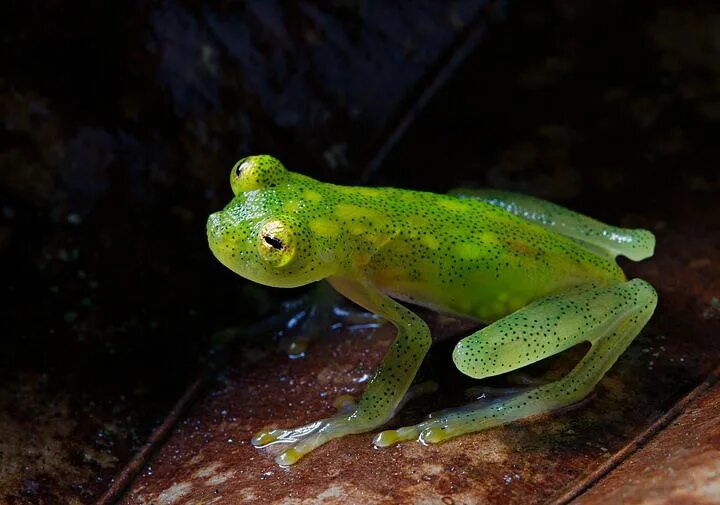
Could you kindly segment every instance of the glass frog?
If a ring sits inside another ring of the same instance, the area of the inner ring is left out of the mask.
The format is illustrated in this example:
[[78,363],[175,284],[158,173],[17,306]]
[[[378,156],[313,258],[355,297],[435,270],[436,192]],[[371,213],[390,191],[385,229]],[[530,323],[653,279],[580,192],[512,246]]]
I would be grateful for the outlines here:
[[507,373],[556,354],[585,341],[592,346],[567,376],[492,403],[445,411],[417,425],[378,432],[373,441],[378,448],[413,439],[430,444],[569,406],[585,398],[649,320],[658,302],[653,286],[641,279],[628,280],[614,259],[621,254],[636,262],[654,255],[655,238],[649,230],[616,228],[534,197],[494,190],[460,191],[450,195],[391,188],[351,187],[325,183],[286,169],[277,159],[267,155],[245,157],[232,168],[230,181],[234,197],[224,209],[209,216],[206,231],[211,251],[221,263],[239,275],[257,283],[275,287],[294,287],[325,280],[348,299],[395,325],[397,335],[357,403],[343,409],[335,416],[296,428],[263,430],[251,440],[256,447],[282,442],[289,446],[275,458],[280,465],[291,465],[323,443],[345,435],[375,431],[392,418],[409,393],[413,379],[431,344],[430,328],[402,301],[474,320],[487,325],[456,343],[452,356],[456,368],[476,379]]

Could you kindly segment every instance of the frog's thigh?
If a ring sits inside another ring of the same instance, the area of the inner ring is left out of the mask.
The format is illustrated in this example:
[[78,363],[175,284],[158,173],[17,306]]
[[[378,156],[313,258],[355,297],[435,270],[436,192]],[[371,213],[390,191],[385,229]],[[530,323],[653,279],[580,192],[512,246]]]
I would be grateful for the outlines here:
[[478,431],[567,406],[579,401],[589,393],[648,321],[657,303],[656,291],[644,280],[637,279],[608,288],[590,288],[544,299],[530,305],[464,339],[454,354],[455,362],[461,370],[474,377],[485,377],[525,365],[560,351],[582,341],[590,341],[591,349],[568,375],[559,380],[506,399],[489,404],[473,404],[462,408],[439,413],[436,417],[414,426],[383,432],[376,437],[375,443],[382,446],[418,437],[425,442],[436,443],[464,433]]
[[548,201],[527,195],[494,189],[458,189],[450,192],[454,195],[463,198],[474,198],[502,208],[524,219],[535,223],[545,228],[577,240],[600,254],[623,255],[635,261],[643,260],[653,255],[655,243],[654,235],[647,230],[622,228],[609,225]]

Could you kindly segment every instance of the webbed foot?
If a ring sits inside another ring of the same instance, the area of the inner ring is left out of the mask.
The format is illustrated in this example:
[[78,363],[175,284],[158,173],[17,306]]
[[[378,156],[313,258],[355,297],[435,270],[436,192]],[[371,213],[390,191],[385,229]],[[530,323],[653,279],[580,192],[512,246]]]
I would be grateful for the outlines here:
[[330,440],[352,434],[362,433],[372,430],[375,426],[365,424],[357,421],[353,414],[343,414],[333,417],[316,421],[300,427],[289,429],[273,429],[260,431],[252,438],[251,443],[256,447],[261,448],[276,444],[285,444],[291,446],[276,456],[275,461],[282,466],[288,466],[294,464],[304,456]]
[[390,430],[386,430],[379,433],[374,437],[373,442],[376,447],[387,447],[401,442],[417,440],[425,445],[439,443],[464,433],[455,429],[453,425],[452,417],[447,417],[441,412],[432,417],[426,421],[413,425]]

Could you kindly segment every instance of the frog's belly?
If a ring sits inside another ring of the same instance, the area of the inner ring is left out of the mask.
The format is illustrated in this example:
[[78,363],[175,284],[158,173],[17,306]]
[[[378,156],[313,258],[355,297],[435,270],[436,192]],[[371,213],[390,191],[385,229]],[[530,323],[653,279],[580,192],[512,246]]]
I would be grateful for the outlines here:
[[455,304],[441,303],[423,296],[413,295],[406,291],[402,292],[382,289],[385,294],[397,300],[426,308],[439,313],[460,317],[474,319],[483,322],[480,318],[471,313],[473,311],[467,311],[457,310],[460,308]]
[[380,252],[366,271],[371,281],[389,295],[395,298],[446,313],[464,316],[486,323],[499,319],[538,299],[574,286],[592,283],[602,285],[624,280],[624,274],[611,258],[595,255],[562,236],[539,233],[545,241],[541,247],[529,240],[507,241],[483,248],[478,244],[450,240],[452,251],[441,254],[417,248],[409,260],[405,242],[392,243]]
[[580,277],[555,275],[554,278],[532,279],[532,274],[522,272],[500,278],[490,278],[478,279],[477,284],[460,281],[450,281],[437,285],[414,281],[402,281],[379,286],[383,292],[395,299],[424,307],[442,313],[473,319],[486,324],[493,322],[525,306],[535,300],[572,287],[593,282],[598,283],[597,279]]
[[429,293],[417,286],[407,286],[397,289],[383,288],[383,292],[395,299],[427,308],[436,312],[475,320],[487,324],[501,318],[530,303],[531,299],[526,296],[511,295],[506,292],[496,293],[485,292],[481,293],[472,293],[462,290],[452,292],[448,291],[444,293]]

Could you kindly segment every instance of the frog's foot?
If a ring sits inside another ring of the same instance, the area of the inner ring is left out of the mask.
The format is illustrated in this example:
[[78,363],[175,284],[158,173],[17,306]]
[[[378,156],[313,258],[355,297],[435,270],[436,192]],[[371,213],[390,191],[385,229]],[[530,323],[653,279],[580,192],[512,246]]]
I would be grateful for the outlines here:
[[362,433],[375,429],[375,425],[360,423],[355,419],[353,414],[341,414],[337,416],[321,420],[293,429],[273,429],[260,431],[252,438],[251,443],[256,447],[261,448],[276,444],[284,444],[291,446],[275,457],[275,462],[282,466],[288,466],[295,463],[304,456],[330,440],[352,434]]
[[415,425],[407,426],[396,429],[388,430],[383,431],[375,436],[373,440],[374,445],[378,447],[387,447],[401,442],[417,440],[424,444],[437,443],[461,434],[460,432],[455,433],[453,429],[452,417],[457,414],[457,411],[450,410],[431,415],[430,419]]
[[[277,444],[291,445],[292,447],[283,451],[275,459],[277,463],[283,466],[288,466],[294,464],[302,457],[321,445],[335,438],[339,438],[346,435],[367,432],[377,427],[377,423],[363,423],[358,421],[355,416],[358,405],[350,395],[341,395],[335,399],[334,405],[338,412],[337,416],[321,420],[293,429],[273,429],[260,431],[252,439],[252,444],[259,448]],[[394,412],[396,412],[409,401],[420,396],[434,393],[437,389],[437,384],[432,381],[428,381],[412,386]]]

